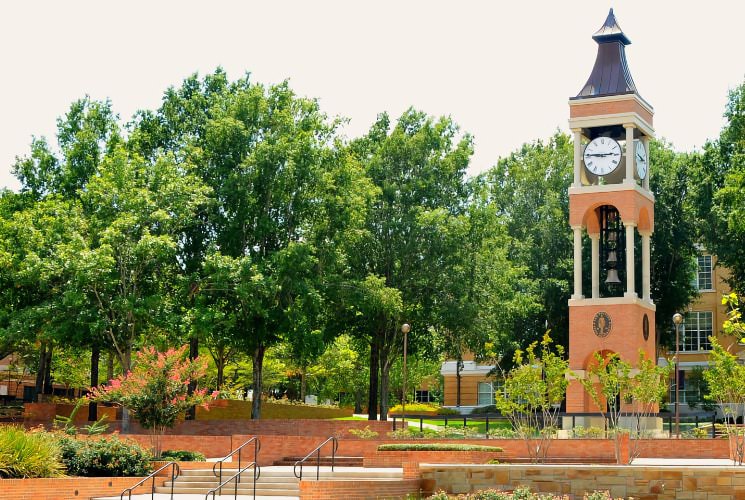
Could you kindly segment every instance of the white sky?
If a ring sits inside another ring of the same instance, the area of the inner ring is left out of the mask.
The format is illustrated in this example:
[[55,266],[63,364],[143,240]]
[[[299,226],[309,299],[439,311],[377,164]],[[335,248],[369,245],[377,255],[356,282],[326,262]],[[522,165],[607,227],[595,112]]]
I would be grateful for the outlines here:
[[599,0],[530,1],[403,1],[156,1],[17,1],[0,3],[0,186],[19,187],[10,172],[15,156],[28,153],[32,135],[54,137],[56,120],[74,100],[88,94],[95,99],[110,98],[123,121],[128,121],[136,109],[157,108],[164,90],[196,71],[203,75],[222,65],[233,80],[250,71],[255,82],[276,83],[288,77],[297,94],[319,98],[323,111],[352,119],[345,132],[350,138],[364,133],[382,110],[397,118],[409,105],[435,115],[450,114],[461,127],[475,136],[476,150],[469,173],[482,172],[523,143],[550,136],[557,128],[567,131],[568,97],[576,95],[590,74],[597,49],[591,37],[613,6],[620,25],[633,43],[626,48],[629,65],[640,94],[655,107],[655,130],[681,150],[690,150],[719,135],[727,92],[745,79],[745,2],[738,0],[617,0],[613,4]]

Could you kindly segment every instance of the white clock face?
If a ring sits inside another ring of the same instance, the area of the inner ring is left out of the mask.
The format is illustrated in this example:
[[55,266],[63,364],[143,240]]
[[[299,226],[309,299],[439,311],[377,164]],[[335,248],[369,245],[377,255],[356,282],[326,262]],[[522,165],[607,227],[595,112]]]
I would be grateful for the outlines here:
[[592,173],[599,176],[607,175],[614,171],[618,166],[620,162],[622,153],[620,145],[613,139],[606,137],[597,137],[586,146],[584,153],[584,160],[586,168]]
[[636,141],[635,150],[635,161],[637,173],[640,179],[644,179],[646,177],[648,169],[648,165],[646,149],[644,145],[641,141]]

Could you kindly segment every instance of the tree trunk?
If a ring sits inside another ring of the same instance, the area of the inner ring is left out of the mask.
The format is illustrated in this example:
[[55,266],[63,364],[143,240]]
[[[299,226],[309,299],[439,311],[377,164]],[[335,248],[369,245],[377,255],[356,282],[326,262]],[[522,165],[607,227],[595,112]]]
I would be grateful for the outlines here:
[[358,414],[362,413],[362,401],[363,393],[360,389],[356,388],[355,387],[354,394],[354,414]]
[[301,377],[300,384],[300,400],[303,404],[305,401],[307,389],[307,371],[305,367],[302,367],[300,373]]
[[217,375],[216,386],[216,390],[220,391],[222,386],[224,383],[224,372],[226,361],[224,356],[220,356],[218,360],[216,360]]
[[261,419],[261,397],[263,386],[262,374],[263,366],[263,360],[266,348],[263,344],[259,344],[259,346],[255,349],[253,357],[253,376],[252,387],[253,391],[251,419]]
[[461,380],[462,378],[461,373],[463,365],[462,356],[459,354],[456,361],[456,406],[459,407],[461,406]]
[[44,377],[46,370],[46,342],[42,341],[40,345],[39,352],[39,361],[36,376],[34,402],[40,402],[40,398],[43,390]]
[[48,344],[45,359],[44,384],[43,393],[46,395],[53,395],[53,390],[51,372],[52,364],[53,344]]
[[[98,387],[100,352],[100,348],[95,342],[91,349],[90,382],[91,388]],[[90,400],[88,411],[88,421],[97,421],[97,403]]]
[[[198,356],[198,346],[199,342],[197,336],[190,337],[189,346],[189,359],[192,360],[196,359]],[[192,406],[186,411],[185,420],[195,420],[196,414],[196,406]],[[188,394],[192,395],[197,385],[197,380],[190,380],[188,387]]]
[[380,421],[386,421],[389,404],[390,373],[391,359],[387,352],[385,353],[381,353],[380,362]]
[[379,338],[377,337],[371,342],[370,357],[369,389],[368,408],[368,420],[377,420],[378,395],[379,353]]
[[110,381],[114,378],[114,356],[113,352],[109,352],[108,354],[107,363],[107,380]]

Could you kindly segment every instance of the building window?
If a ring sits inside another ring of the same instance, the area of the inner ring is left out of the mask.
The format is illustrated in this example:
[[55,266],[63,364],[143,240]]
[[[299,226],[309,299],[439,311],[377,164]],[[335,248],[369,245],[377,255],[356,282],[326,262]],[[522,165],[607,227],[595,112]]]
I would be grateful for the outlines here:
[[711,351],[711,344],[709,338],[713,334],[712,325],[712,312],[708,311],[694,311],[686,314],[684,323],[681,332],[680,345],[679,347],[681,352],[702,351]]
[[495,404],[494,391],[494,385],[490,382],[478,382],[478,406],[491,405]]
[[415,401],[419,403],[428,403],[431,401],[430,396],[430,392],[427,390],[416,390],[415,393]]
[[703,255],[698,257],[697,258],[697,265],[696,288],[701,291],[713,290],[712,273],[712,259],[711,255]]

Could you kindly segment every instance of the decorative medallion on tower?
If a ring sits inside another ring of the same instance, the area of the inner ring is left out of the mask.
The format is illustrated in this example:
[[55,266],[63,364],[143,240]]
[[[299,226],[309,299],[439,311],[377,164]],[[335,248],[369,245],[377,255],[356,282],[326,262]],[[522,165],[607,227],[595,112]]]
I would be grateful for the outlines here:
[[603,338],[607,337],[611,333],[612,324],[610,316],[604,311],[599,311],[601,312],[596,313],[593,322],[593,330],[596,336]]
[[[569,124],[574,136],[574,180],[569,190],[570,222],[574,235],[574,291],[569,302],[569,367],[580,379],[597,352],[607,355],[613,353],[635,366],[641,349],[648,359],[654,359],[655,341],[653,328],[655,307],[650,294],[650,240],[654,225],[654,197],[649,189],[649,141],[653,136],[653,108],[641,97],[631,76],[625,50],[631,42],[621,29],[611,9],[603,25],[592,37],[598,45],[597,57],[589,77],[577,96],[569,99],[570,115]],[[577,380],[572,380],[567,393],[567,412],[593,412],[597,410]],[[590,283],[583,283],[583,255],[590,254]],[[641,256],[635,251],[640,246]]]

